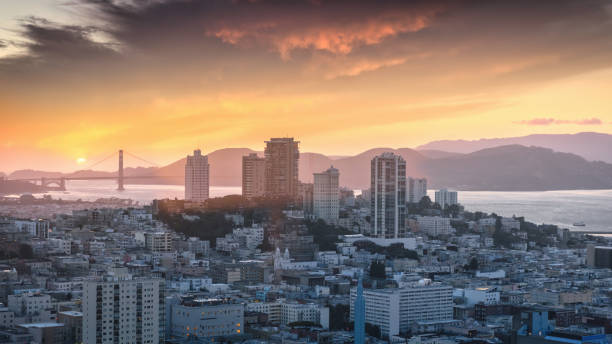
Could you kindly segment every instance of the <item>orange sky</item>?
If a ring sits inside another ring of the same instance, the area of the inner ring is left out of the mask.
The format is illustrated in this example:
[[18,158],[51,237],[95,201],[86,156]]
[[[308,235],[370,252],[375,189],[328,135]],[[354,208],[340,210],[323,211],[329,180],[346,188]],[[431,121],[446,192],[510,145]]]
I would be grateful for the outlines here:
[[[225,147],[248,147],[261,150],[268,137],[292,136],[301,141],[301,150],[340,155],[357,153],[373,147],[413,147],[436,139],[471,139],[545,133],[612,132],[612,47],[608,39],[612,34],[612,10],[607,1],[572,1],[538,2],[518,1],[499,5],[486,1],[309,1],[297,2],[243,1],[157,2],[140,8],[84,0],[68,5],[61,1],[37,0],[25,8],[0,3],[0,172],[24,168],[67,171],[82,168],[120,148],[161,164],[172,162],[200,146],[205,152]],[[114,162],[102,168],[114,169]]]

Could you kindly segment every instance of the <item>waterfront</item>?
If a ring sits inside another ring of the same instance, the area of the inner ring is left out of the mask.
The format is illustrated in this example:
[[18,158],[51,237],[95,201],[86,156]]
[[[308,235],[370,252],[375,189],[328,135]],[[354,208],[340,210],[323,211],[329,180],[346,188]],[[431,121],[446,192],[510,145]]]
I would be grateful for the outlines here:
[[[464,205],[466,210],[473,211],[493,212],[503,216],[523,216],[530,222],[553,224],[569,228],[576,231],[612,231],[612,190],[568,190],[564,191],[520,192],[459,191],[459,202]],[[154,198],[180,198],[184,197],[182,185],[127,185],[125,191],[116,191],[115,181],[70,181],[67,186],[69,191],[46,193],[56,199],[74,200],[79,199],[93,201],[99,198],[108,198],[112,197],[127,198],[137,201],[141,204],[148,204]],[[219,197],[231,194],[241,194],[241,188],[233,186],[212,186],[210,192],[212,197]],[[581,221],[586,222],[586,227],[575,227],[571,224]],[[433,200],[433,189],[428,193]],[[42,194],[35,194],[36,197],[42,197]]]

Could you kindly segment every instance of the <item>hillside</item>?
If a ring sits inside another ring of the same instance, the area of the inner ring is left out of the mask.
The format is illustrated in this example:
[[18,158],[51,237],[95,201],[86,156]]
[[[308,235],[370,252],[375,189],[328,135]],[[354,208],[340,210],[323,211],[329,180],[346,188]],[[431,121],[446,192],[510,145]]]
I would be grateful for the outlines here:
[[466,154],[488,148],[516,144],[526,146],[534,146],[548,148],[558,152],[562,152],[573,153],[591,161],[601,161],[612,163],[612,135],[592,132],[583,132],[575,134],[537,134],[519,137],[482,139],[469,141],[467,140],[448,140],[434,141],[417,147],[417,150],[438,150],[447,152],[462,153]]
[[[300,180],[304,182],[312,182],[312,173],[324,171],[332,165],[340,170],[340,184],[346,187],[360,189],[369,187],[370,179],[370,162],[373,157],[384,152],[392,152],[400,155],[407,161],[407,175],[414,177],[428,177],[430,188],[448,187],[463,190],[499,190],[512,191],[578,189],[603,189],[612,188],[612,165],[601,162],[590,162],[583,158],[574,154],[556,152],[548,148],[507,145],[481,150],[467,154],[451,153],[427,150],[420,152],[407,148],[398,149],[384,148],[371,149],[355,156],[332,159],[322,154],[314,153],[301,153],[299,165]],[[241,157],[250,153],[263,154],[246,148],[226,148],[209,153],[211,186],[241,186]],[[126,168],[125,175],[153,175],[161,177],[154,179],[129,180],[129,183],[183,184],[185,157],[171,164],[158,168]],[[11,173],[10,178],[22,177],[58,176],[60,173],[23,170]],[[78,171],[64,176],[84,175],[97,176],[114,176],[116,172]]]

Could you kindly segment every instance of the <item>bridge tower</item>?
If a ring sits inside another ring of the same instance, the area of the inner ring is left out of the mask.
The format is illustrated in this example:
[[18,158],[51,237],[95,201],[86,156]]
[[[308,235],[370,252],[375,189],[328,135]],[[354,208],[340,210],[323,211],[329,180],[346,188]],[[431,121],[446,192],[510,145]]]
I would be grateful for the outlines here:
[[124,186],[123,161],[123,151],[121,148],[119,151],[119,157],[118,176],[118,191],[122,191],[124,190]]

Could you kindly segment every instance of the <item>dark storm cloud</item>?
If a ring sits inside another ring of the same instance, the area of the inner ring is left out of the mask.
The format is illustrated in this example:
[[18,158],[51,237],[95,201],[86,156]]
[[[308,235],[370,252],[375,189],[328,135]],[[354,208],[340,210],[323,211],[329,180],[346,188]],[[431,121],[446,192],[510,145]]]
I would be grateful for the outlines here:
[[[51,63],[62,67],[58,72],[82,72],[78,65],[112,61],[120,74],[131,67],[134,73],[151,74],[172,72],[177,78],[180,74],[229,79],[247,70],[273,79],[273,73],[287,69],[300,72],[313,72],[324,80],[410,64],[421,67],[417,73],[443,73],[476,72],[494,76],[520,75],[520,71],[532,73],[534,77],[549,78],[609,65],[612,48],[609,38],[612,33],[609,0],[512,1],[402,1],[386,0],[370,1],[202,0],[149,1],[76,0],[69,5],[83,17],[91,21],[91,26],[65,26],[38,19],[25,20],[22,25],[23,44],[28,54],[3,60],[4,67]],[[102,43],[93,39],[94,33],[104,33],[112,43]],[[119,53],[123,57],[120,61],[115,59]]]

